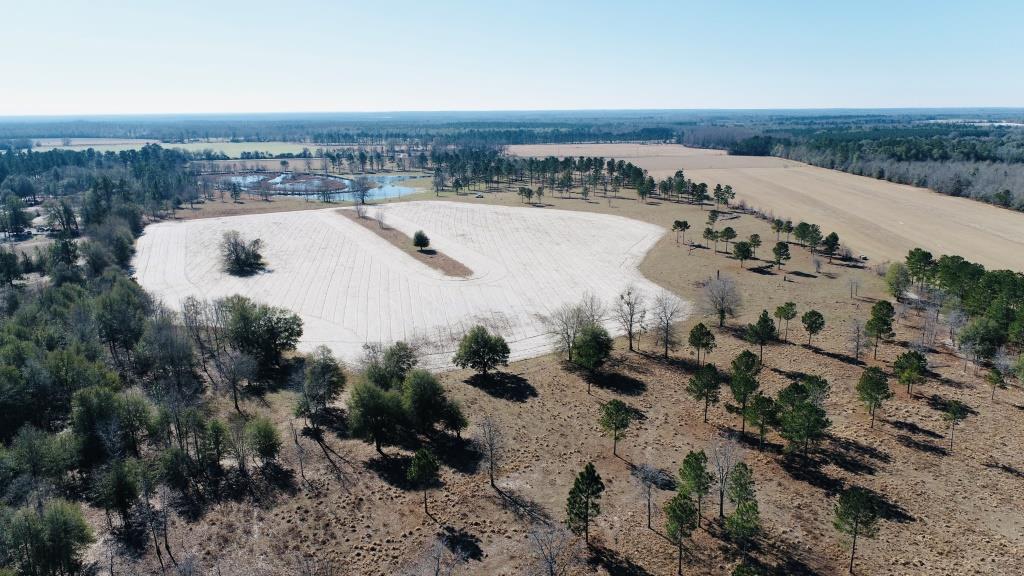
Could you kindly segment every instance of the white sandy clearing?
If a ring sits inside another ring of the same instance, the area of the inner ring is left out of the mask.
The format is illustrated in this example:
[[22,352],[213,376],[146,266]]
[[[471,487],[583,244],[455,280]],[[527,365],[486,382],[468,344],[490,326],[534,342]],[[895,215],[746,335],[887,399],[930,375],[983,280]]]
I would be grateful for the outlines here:
[[626,160],[646,169],[656,178],[663,178],[682,168],[690,178],[713,185],[717,183],[733,185],[739,200],[782,217],[818,223],[825,233],[836,231],[845,244],[875,260],[901,261],[912,247],[922,247],[936,254],[957,254],[988,267],[1024,271],[1024,214],[968,199],[939,194],[930,190],[827,169],[775,157],[731,156],[720,150],[695,149],[673,144],[606,144],[509,146],[510,153],[526,156],[570,155],[599,156]]
[[[424,229],[434,247],[474,270],[470,278],[452,278],[418,261],[365,228],[337,213],[337,209],[249,215],[150,225],[140,239],[134,265],[139,284],[173,308],[189,295],[212,299],[238,294],[295,311],[304,321],[303,351],[325,343],[346,361],[359,358],[364,342],[414,341],[423,344],[430,366],[446,366],[458,339],[470,326],[481,322],[505,336],[515,359],[541,354],[552,349],[540,317],[590,292],[610,306],[625,287],[631,284],[650,297],[661,290],[636,270],[644,255],[666,231],[658,226],[617,216],[536,208],[518,208],[430,201],[393,204],[384,207],[386,224],[410,235]],[[217,243],[225,230],[237,230],[248,238],[262,238],[270,271],[247,278],[235,278],[220,271]],[[617,333],[611,318],[605,326]]]

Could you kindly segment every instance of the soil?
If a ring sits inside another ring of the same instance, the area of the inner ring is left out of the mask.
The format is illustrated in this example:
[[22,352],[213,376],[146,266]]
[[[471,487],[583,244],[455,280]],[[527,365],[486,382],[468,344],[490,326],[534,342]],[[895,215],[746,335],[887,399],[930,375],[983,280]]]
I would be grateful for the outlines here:
[[[566,496],[577,472],[593,461],[607,486],[591,533],[593,546],[576,574],[675,574],[675,547],[666,540],[661,507],[673,492],[656,490],[654,530],[646,529],[645,505],[631,475],[634,467],[645,462],[674,475],[687,451],[705,449],[722,433],[736,433],[740,421],[723,406],[731,398],[726,388],[704,423],[701,406],[683,391],[695,367],[692,351],[680,345],[664,360],[646,335],[635,353],[619,338],[611,363],[592,386],[552,354],[515,362],[490,380],[460,370],[441,374],[444,386],[462,405],[472,424],[463,437],[474,436],[484,415],[495,417],[508,445],[497,475],[498,492],[489,487],[486,466],[467,456],[460,440],[442,450],[442,485],[428,493],[430,515],[423,511],[422,495],[404,485],[402,471],[415,446],[388,447],[384,459],[340,428],[326,432],[322,445],[300,436],[301,451],[287,441],[281,464],[295,472],[288,490],[268,491],[253,500],[215,504],[196,520],[173,516],[170,529],[178,560],[192,559],[205,569],[226,574],[294,574],[304,565],[332,566],[337,573],[372,574],[418,573],[439,535],[448,534],[472,554],[460,574],[529,574],[533,559],[528,533],[537,522],[563,522]],[[639,268],[646,276],[686,300],[700,302],[701,282],[720,273],[735,279],[745,300],[741,312],[721,329],[710,315],[695,314],[679,326],[683,337],[698,320],[710,325],[719,343],[708,359],[723,369],[742,350],[758,351],[738,337],[747,322],[787,301],[796,302],[800,313],[813,308],[825,314],[826,328],[809,345],[797,319],[789,327],[789,341],[768,345],[759,382],[771,394],[805,373],[823,375],[832,385],[826,408],[832,423],[830,435],[806,462],[782,452],[783,439],[771,433],[764,452],[746,435],[742,458],[753,470],[764,531],[755,548],[742,554],[722,536],[715,495],[704,501],[702,526],[686,544],[685,574],[728,574],[744,555],[780,574],[846,574],[850,541],[832,527],[833,508],[841,489],[858,485],[878,492],[887,502],[877,538],[857,541],[857,574],[923,575],[1024,573],[1024,455],[1024,392],[1016,382],[993,399],[980,374],[943,341],[941,328],[928,357],[932,374],[910,394],[892,381],[895,397],[882,406],[873,427],[853,388],[866,365],[890,370],[894,358],[920,337],[923,315],[903,310],[893,342],[881,343],[876,360],[869,351],[854,360],[847,342],[851,319],[865,319],[873,302],[884,297],[882,280],[871,270],[825,261],[818,272],[808,251],[792,245],[793,259],[779,272],[756,260],[743,268],[720,248],[689,248],[669,232],[650,250]],[[693,225],[685,240],[695,241],[708,212],[692,205],[627,198],[582,200],[546,197],[538,211],[569,210],[610,213],[661,225],[683,218]],[[597,425],[601,404],[616,397],[636,409],[636,419],[613,457],[611,442]],[[303,423],[291,416],[297,393],[283,390],[244,403],[245,411],[270,413],[286,437]],[[766,243],[758,251],[763,258],[775,236],[764,222],[742,213],[727,222],[743,237],[757,232]],[[973,412],[957,427],[953,450],[940,408],[951,398],[965,402]],[[522,202],[510,192],[478,198],[444,195],[439,199],[514,206]],[[147,571],[157,566],[150,549],[137,562]],[[229,400],[214,397],[212,411],[229,411]],[[103,526],[102,511],[93,511],[94,526]],[[101,542],[93,555],[107,561]],[[300,453],[306,480],[298,477]],[[335,406],[344,413],[346,399]]]
[[466,278],[472,276],[473,271],[460,262],[435,249],[428,248],[422,250],[414,248],[412,238],[406,234],[394,228],[382,224],[376,219],[358,216],[354,210],[340,209],[338,213],[372,231],[380,237],[386,240],[392,245],[414,257],[419,261],[449,276]]

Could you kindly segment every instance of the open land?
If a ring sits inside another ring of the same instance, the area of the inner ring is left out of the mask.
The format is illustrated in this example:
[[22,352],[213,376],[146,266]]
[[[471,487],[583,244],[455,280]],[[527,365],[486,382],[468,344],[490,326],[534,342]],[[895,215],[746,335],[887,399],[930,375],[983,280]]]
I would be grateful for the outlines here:
[[[432,245],[473,272],[468,278],[455,278],[424,264],[370,230],[335,211],[273,213],[150,225],[139,242],[135,268],[139,284],[175,308],[186,296],[217,298],[237,293],[296,311],[304,320],[303,350],[326,344],[346,360],[357,359],[365,342],[420,341],[431,343],[427,352],[436,364],[445,365],[459,338],[474,324],[484,323],[504,334],[516,359],[549,351],[547,331],[539,317],[589,292],[609,305],[628,284],[652,296],[657,288],[636,270],[645,253],[665,232],[661,227],[615,216],[438,202],[405,202],[386,206],[386,225],[409,236],[422,229],[430,236]],[[244,279],[221,272],[217,244],[224,231],[233,230],[264,240],[269,271]],[[379,206],[372,216],[383,219]]]
[[625,160],[646,169],[656,178],[670,176],[680,167],[694,181],[733,186],[738,200],[782,218],[819,224],[825,234],[834,230],[845,243],[858,253],[879,260],[900,261],[914,246],[926,249],[936,254],[957,254],[991,268],[1024,271],[1024,214],[968,199],[942,195],[923,189],[816,167],[793,161],[771,157],[729,156],[724,151],[695,149],[677,145],[610,144],[509,146],[510,152],[525,156],[598,156]]
[[[661,506],[673,492],[656,490],[654,531],[646,529],[644,505],[631,475],[633,467],[645,462],[674,474],[687,450],[706,448],[717,434],[738,428],[738,417],[715,405],[705,425],[699,404],[685,394],[684,385],[695,369],[692,351],[679,346],[666,361],[659,357],[650,336],[644,336],[638,353],[629,353],[621,338],[606,372],[591,389],[553,354],[513,362],[498,379],[486,384],[461,369],[441,374],[442,382],[471,418],[470,435],[484,414],[494,415],[508,440],[508,454],[498,473],[499,494],[488,487],[486,466],[465,462],[459,447],[443,454],[442,487],[430,492],[432,516],[425,515],[418,499],[393,472],[409,460],[406,450],[393,448],[388,459],[340,431],[326,435],[323,446],[302,439],[308,486],[296,497],[217,505],[200,523],[175,520],[172,530],[185,552],[224,571],[251,571],[255,560],[266,575],[292,571],[309,558],[353,573],[390,574],[423,565],[438,534],[454,536],[471,551],[467,573],[522,574],[531,562],[530,525],[542,520],[562,521],[566,495],[579,468],[592,460],[608,486],[592,534],[596,543],[593,558],[578,574],[669,574],[675,571],[675,548],[663,538]],[[793,246],[794,257],[780,273],[755,260],[742,270],[738,262],[705,246],[691,249],[669,232],[660,236],[640,263],[642,275],[687,301],[700,302],[701,281],[721,273],[735,279],[744,297],[743,310],[722,329],[714,328],[719,346],[708,358],[721,367],[748,345],[737,329],[788,299],[823,313],[828,324],[810,347],[795,320],[789,342],[768,346],[760,379],[763,391],[773,393],[804,373],[821,374],[833,385],[826,407],[833,424],[830,437],[804,469],[781,453],[781,439],[772,434],[763,453],[748,435],[742,459],[753,468],[766,533],[749,557],[781,574],[844,574],[850,542],[831,527],[832,509],[839,490],[856,484],[885,495],[886,509],[877,539],[858,542],[857,573],[907,575],[1022,572],[1024,497],[1018,488],[1024,464],[1017,447],[1024,441],[1024,429],[1006,423],[1019,421],[1024,395],[1018,386],[1001,392],[995,401],[982,378],[939,339],[930,358],[931,375],[912,395],[898,388],[872,429],[853,387],[865,365],[888,367],[908,342],[918,338],[922,317],[910,311],[897,323],[895,344],[882,344],[877,361],[868,354],[852,359],[846,339],[852,319],[863,319],[884,286],[873,271],[836,262],[816,274],[807,251]],[[619,198],[565,199],[547,196],[543,207],[521,208],[539,215],[575,213],[618,215],[666,228],[676,218],[699,224],[708,212],[692,205]],[[739,560],[715,525],[704,525],[687,548],[686,574],[727,574]],[[601,404],[615,397],[635,409],[638,417],[615,457],[597,425]],[[246,402],[272,412],[280,427],[288,429],[295,392],[284,391]],[[974,411],[958,429],[955,450],[948,450],[948,431],[940,409],[951,398],[965,402]],[[522,201],[510,193],[487,193],[483,199],[446,193],[440,199],[463,204],[515,207]],[[501,246],[511,252],[540,248],[531,258],[558,256],[556,241],[529,238]],[[771,239],[767,223],[738,214],[728,220],[742,238],[754,232]],[[400,228],[401,207],[435,206],[402,199],[389,206],[386,221]],[[304,228],[330,212],[292,213]],[[680,326],[684,333],[700,320],[714,327],[714,320],[695,313]],[[295,469],[300,453],[289,444],[283,462]],[[141,243],[154,241],[153,231],[182,224],[150,226]],[[704,504],[704,518],[714,518],[717,501]],[[435,299],[423,297],[422,309],[438,309]],[[850,280],[859,283],[856,296],[850,296]],[[583,244],[596,253],[609,248]],[[560,294],[542,289],[546,299]]]

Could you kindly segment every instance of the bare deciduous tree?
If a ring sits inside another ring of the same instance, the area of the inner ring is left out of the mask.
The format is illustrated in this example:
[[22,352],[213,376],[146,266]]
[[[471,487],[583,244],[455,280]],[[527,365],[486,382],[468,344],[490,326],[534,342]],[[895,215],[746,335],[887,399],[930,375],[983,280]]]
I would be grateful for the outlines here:
[[500,465],[504,447],[504,440],[502,432],[496,421],[492,416],[488,415],[482,419],[476,441],[481,451],[483,458],[488,466],[490,484],[492,488],[497,489],[495,479],[495,474]]
[[653,309],[653,318],[656,331],[656,343],[662,347],[664,357],[668,358],[669,350],[678,344],[678,332],[676,324],[679,320],[682,313],[682,308],[678,299],[666,291],[662,291],[654,300]]
[[628,339],[629,350],[634,351],[634,341],[642,331],[646,315],[646,310],[643,296],[631,284],[620,295],[616,304],[615,311],[616,319]]
[[604,315],[603,307],[599,299],[591,294],[586,294],[578,304],[565,304],[549,315],[542,318],[543,322],[547,327],[551,336],[554,340],[556,350],[567,355],[568,360],[573,361],[573,347],[577,336],[583,328],[600,323]]
[[640,495],[646,505],[647,529],[653,529],[652,522],[653,498],[654,489],[664,484],[669,480],[661,469],[649,464],[642,464],[634,469],[633,473],[633,477],[640,491]]
[[719,327],[723,326],[726,317],[735,317],[742,305],[742,300],[735,282],[727,276],[709,280],[704,284],[703,297],[705,310],[708,314],[717,316],[719,320]]
[[711,449],[716,480],[718,484],[719,498],[719,510],[720,518],[724,518],[724,501],[729,479],[734,467],[741,459],[741,450],[734,440],[728,436],[722,435],[713,440]]
[[538,526],[530,532],[530,547],[534,558],[535,564],[530,573],[549,576],[563,576],[571,573],[574,569],[582,564],[583,556],[579,539],[561,527],[547,526]]
[[854,357],[855,360],[859,360],[859,356],[863,349],[866,339],[864,328],[864,322],[859,319],[853,318],[849,325],[848,342],[850,347],[850,351]]

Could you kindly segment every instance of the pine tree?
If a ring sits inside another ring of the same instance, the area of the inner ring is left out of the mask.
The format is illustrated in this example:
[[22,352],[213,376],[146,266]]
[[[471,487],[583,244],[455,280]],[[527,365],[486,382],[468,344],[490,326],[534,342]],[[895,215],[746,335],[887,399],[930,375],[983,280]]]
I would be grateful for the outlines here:
[[689,381],[686,390],[688,394],[696,400],[704,402],[704,422],[707,423],[707,415],[710,404],[719,402],[721,384],[719,372],[715,366],[711,364],[704,364]]
[[849,573],[853,574],[853,568],[856,551],[857,540],[859,536],[874,538],[877,534],[877,523],[879,515],[879,504],[877,496],[863,488],[852,487],[841,494],[839,501],[835,507],[833,525],[837,530],[852,537],[851,555],[849,563]]
[[867,406],[871,419],[871,426],[873,429],[873,424],[877,410],[885,400],[891,398],[893,394],[889,387],[887,376],[879,367],[869,367],[862,374],[856,386],[856,390],[859,398]]
[[697,512],[699,518],[703,498],[708,494],[714,478],[707,469],[708,458],[705,451],[688,451],[679,470],[680,482],[680,491],[696,496],[697,502]]
[[582,533],[585,537],[585,541],[589,546],[589,525],[592,519],[599,515],[600,511],[599,501],[605,488],[602,480],[592,463],[588,463],[583,470],[579,473],[569,494],[567,502],[567,526],[574,533],[578,535]]
[[669,540],[677,545],[678,575],[682,575],[682,553],[684,540],[690,536],[698,523],[698,512],[689,495],[683,491],[679,491],[666,504],[664,510],[666,518],[666,529]]
[[746,340],[760,346],[759,362],[763,365],[763,350],[765,345],[777,338],[778,334],[774,321],[769,316],[767,311],[763,310],[756,323],[747,325],[745,336]]

